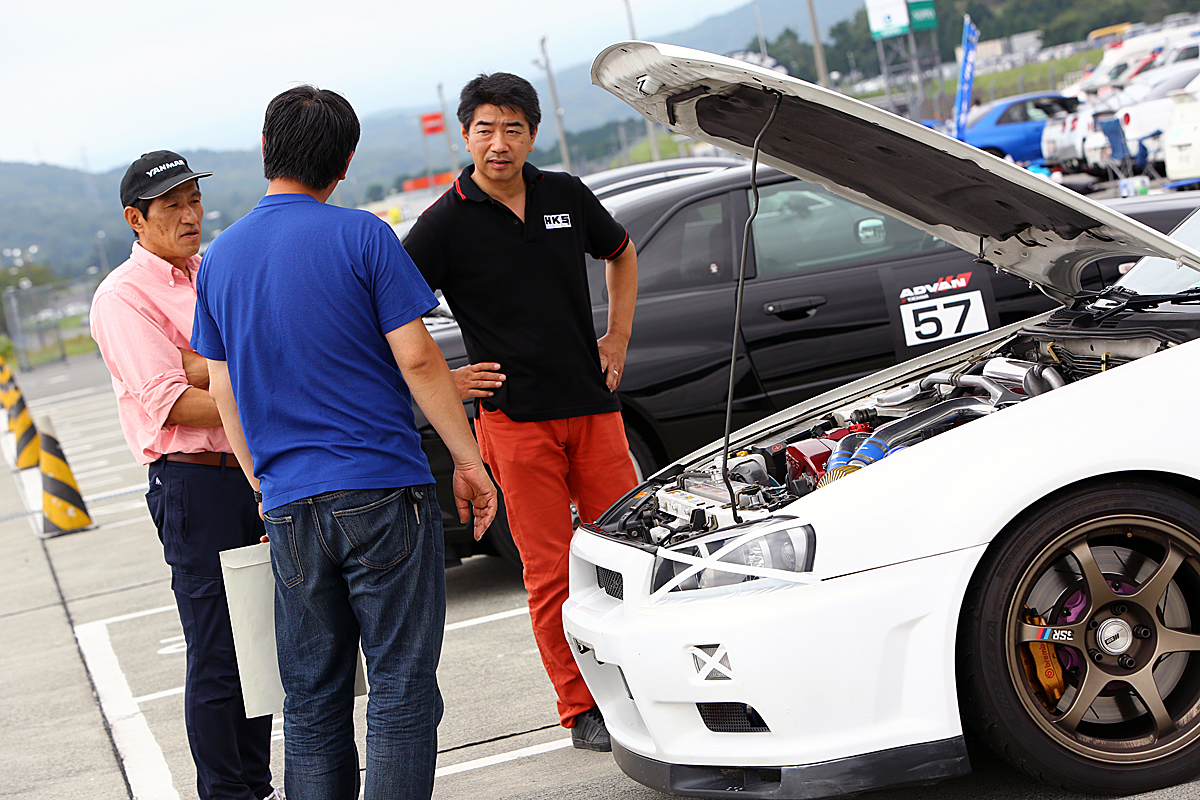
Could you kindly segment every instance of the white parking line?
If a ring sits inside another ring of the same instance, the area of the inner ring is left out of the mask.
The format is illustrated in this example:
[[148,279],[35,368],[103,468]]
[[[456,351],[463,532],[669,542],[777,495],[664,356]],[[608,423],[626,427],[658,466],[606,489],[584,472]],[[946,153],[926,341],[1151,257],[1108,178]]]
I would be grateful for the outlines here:
[[68,392],[57,395],[39,399],[36,404],[32,405],[33,410],[37,411],[43,408],[70,400],[104,394],[112,395],[111,389],[103,389],[87,388]]
[[529,614],[528,606],[516,609],[476,618],[445,625],[444,631],[448,632],[477,625],[500,620]]
[[106,531],[115,528],[150,521],[148,517],[139,515],[139,516],[127,519],[97,525],[94,530],[98,531],[102,530]]
[[128,485],[124,487],[82,497],[85,503],[89,503],[98,502],[103,500],[137,492],[145,492],[147,485],[145,481],[132,485]]
[[120,426],[119,419],[114,417],[112,411],[107,410],[103,412],[86,416],[72,414],[69,421],[65,421],[61,427],[71,434],[102,428],[118,430]]
[[[106,477],[94,476],[87,478],[88,488],[91,489],[121,482],[124,478],[120,475],[110,475]],[[79,475],[74,476],[77,480],[82,480]]]
[[561,749],[571,746],[572,742],[571,738],[566,738],[509,752],[478,759],[435,770],[435,779],[463,772],[490,766]]
[[[446,625],[443,631],[447,632],[490,622],[521,616],[528,615],[528,608],[524,607],[481,617],[466,620]],[[134,699],[138,704],[175,695],[183,692],[183,687],[177,687]],[[121,617],[101,622],[120,621],[133,617]],[[148,613],[157,613],[163,610],[169,610],[173,607],[168,606]],[[175,641],[182,639],[182,635],[160,642]]]
[[147,702],[173,696],[184,694],[184,686],[174,688],[138,697],[133,699],[133,702],[139,706]]
[[[179,796],[173,785],[173,780],[161,748],[154,737],[145,718],[135,700],[113,649],[108,631],[108,620],[76,626],[75,633],[89,673],[92,677],[102,711],[108,723],[133,797],[149,800],[178,800]],[[124,616],[128,620],[164,609]],[[110,621],[118,621],[123,618],[114,618]]]
[[94,445],[89,444],[81,446],[71,445],[72,446],[63,445],[65,454],[67,455],[69,460],[74,459],[76,455],[85,454],[87,458],[98,456],[129,452],[127,445],[123,444],[108,448],[98,450],[94,449]]

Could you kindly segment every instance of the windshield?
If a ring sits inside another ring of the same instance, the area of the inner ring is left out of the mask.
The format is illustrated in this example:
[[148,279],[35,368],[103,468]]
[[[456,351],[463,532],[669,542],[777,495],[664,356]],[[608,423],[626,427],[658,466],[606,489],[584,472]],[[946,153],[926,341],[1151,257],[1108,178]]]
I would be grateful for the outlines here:
[[[1147,257],[1140,260],[1116,285],[1143,295],[1176,293],[1200,284],[1200,273],[1190,268],[1177,266],[1174,261],[1159,257]],[[1194,211],[1169,235],[1180,242],[1195,248],[1200,246],[1200,211]]]

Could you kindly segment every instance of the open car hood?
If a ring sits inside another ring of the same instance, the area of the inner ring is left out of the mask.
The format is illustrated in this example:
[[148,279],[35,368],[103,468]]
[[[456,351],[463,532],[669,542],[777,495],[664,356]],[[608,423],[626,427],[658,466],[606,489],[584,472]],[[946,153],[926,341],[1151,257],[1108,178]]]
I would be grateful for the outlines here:
[[592,82],[618,96],[645,116],[677,132],[748,157],[777,97],[781,99],[777,116],[762,140],[759,161],[915,226],[979,257],[980,261],[1031,282],[1057,301],[1067,303],[1080,292],[1080,272],[1088,263],[1106,256],[1162,256],[1200,272],[1200,252],[1061,186],[922,125],[832,91],[740,61],[680,47],[643,42],[621,42],[598,54],[591,69]]

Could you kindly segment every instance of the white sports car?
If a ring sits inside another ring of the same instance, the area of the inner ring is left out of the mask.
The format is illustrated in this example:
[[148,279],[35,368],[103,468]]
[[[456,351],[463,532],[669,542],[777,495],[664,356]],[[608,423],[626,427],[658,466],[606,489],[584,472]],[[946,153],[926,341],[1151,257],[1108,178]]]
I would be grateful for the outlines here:
[[[914,225],[1038,286],[1064,307],[924,356],[778,413],[660,471],[574,536],[564,626],[583,673],[607,721],[617,762],[628,775],[663,792],[701,797],[813,798],[937,780],[969,771],[963,721],[1028,773],[1086,792],[1130,794],[1189,780],[1200,771],[1200,426],[1188,417],[1200,381],[1200,216],[1192,215],[1170,238],[1012,165],[907,120],[777,73],[683,48],[636,42],[611,46],[594,61],[592,79],[658,123],[746,156],[761,142],[761,161]],[[971,298],[951,277],[924,296],[899,296],[916,331],[960,324]],[[1080,291],[1079,272],[1092,261],[1110,256],[1145,257],[1117,285],[1097,294]]]

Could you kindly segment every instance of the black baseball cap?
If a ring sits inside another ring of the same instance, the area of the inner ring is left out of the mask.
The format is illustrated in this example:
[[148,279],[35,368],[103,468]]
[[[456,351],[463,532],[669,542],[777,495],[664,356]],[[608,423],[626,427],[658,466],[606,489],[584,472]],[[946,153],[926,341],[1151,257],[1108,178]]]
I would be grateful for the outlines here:
[[191,171],[185,159],[173,151],[161,150],[144,154],[130,166],[122,180],[120,188],[120,196],[123,207],[131,206],[135,200],[149,200],[160,196],[187,181],[212,176],[212,172],[195,173]]

